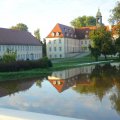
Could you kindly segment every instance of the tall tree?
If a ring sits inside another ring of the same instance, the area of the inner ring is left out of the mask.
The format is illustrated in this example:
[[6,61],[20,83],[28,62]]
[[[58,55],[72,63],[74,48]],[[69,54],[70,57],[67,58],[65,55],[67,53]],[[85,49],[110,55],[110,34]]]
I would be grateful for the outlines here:
[[26,25],[22,23],[18,23],[16,26],[12,26],[11,29],[24,31],[28,31],[28,29],[27,25]]
[[119,60],[120,58],[120,35],[116,40],[115,42],[116,50],[118,52]]
[[40,34],[40,30],[38,29],[34,31],[34,34],[36,38],[40,41],[41,41]]
[[112,31],[113,35],[115,35],[119,37],[120,35],[120,22],[118,22],[114,27],[113,25]]
[[[92,55],[96,58],[96,55],[99,53],[97,52],[96,51],[99,51],[100,51],[99,56],[100,54],[100,53],[104,55],[106,60],[106,57],[107,59],[106,55],[110,55],[114,53],[111,53],[111,48],[113,44],[112,43],[112,38],[111,40],[112,36],[110,35],[112,35],[110,31],[107,31],[106,27],[102,26],[103,27],[100,27],[96,30],[90,32],[91,46],[90,48],[91,52],[92,53],[96,53]],[[96,50],[94,52],[92,50]]]
[[45,57],[47,55],[46,50],[46,39],[43,39],[42,46],[43,56]]
[[96,24],[96,18],[92,16],[81,16],[83,17],[78,17],[73,20],[70,22],[73,27],[78,28],[88,26],[95,26]]
[[118,1],[115,7],[111,10],[111,14],[109,20],[110,23],[113,23],[113,21],[117,23],[118,22],[120,22],[120,1]]

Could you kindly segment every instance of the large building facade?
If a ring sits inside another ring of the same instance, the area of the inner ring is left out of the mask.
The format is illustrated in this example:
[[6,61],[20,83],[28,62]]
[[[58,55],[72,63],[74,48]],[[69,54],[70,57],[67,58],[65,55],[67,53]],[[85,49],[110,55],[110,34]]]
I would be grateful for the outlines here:
[[0,58],[4,57],[3,56],[7,51],[12,52],[16,52],[16,59],[19,60],[36,60],[42,58],[42,46],[40,42],[40,41],[37,40],[31,33],[24,31],[14,30],[2,28],[0,28]]
[[91,29],[95,29],[97,27],[83,27],[79,29],[75,29],[71,27],[64,25],[58,23],[49,34],[46,38],[46,42],[47,56],[49,58],[63,58],[72,57],[77,55],[81,53],[82,52],[89,52],[89,47],[90,41],[89,36],[89,32]]
[[77,37],[73,28],[60,24],[57,24],[50,33],[47,37],[46,39],[47,49],[47,56],[50,58],[61,58],[70,57],[74,55],[75,55],[80,52],[80,41],[81,40],[77,39]]
[[[96,16],[96,26],[84,27],[82,27],[78,29],[70,27],[65,25],[59,24],[59,23],[55,25],[55,26],[52,30],[48,35],[46,38],[46,45],[47,57],[50,58],[61,58],[72,57],[77,55],[83,52],[90,52],[89,49],[89,45],[91,44],[90,42],[89,33],[91,30],[95,30],[102,25],[103,25],[102,20],[102,15],[99,9],[98,10]],[[109,29],[108,25],[107,27],[106,25],[107,29]]]

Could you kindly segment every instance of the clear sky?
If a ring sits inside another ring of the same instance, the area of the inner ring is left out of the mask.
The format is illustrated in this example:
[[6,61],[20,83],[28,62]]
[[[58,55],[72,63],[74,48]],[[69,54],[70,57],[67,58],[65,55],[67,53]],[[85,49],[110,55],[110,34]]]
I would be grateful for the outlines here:
[[7,28],[8,28],[19,23],[23,23],[27,25],[29,29],[29,31],[33,33],[33,31],[39,28],[41,32],[41,36],[42,38],[46,37],[51,30],[56,24],[57,23],[65,24],[66,25],[70,25],[70,21],[79,16],[87,15],[88,16],[96,16],[96,13],[99,7],[103,17],[103,23],[106,25],[108,25],[108,19],[110,14],[110,10],[113,9],[116,3],[116,1],[120,1],[118,0],[0,0],[0,27]]

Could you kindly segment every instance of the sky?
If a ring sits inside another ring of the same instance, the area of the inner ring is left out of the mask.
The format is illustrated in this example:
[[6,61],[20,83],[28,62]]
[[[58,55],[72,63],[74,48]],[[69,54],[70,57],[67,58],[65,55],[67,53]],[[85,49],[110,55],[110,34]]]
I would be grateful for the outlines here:
[[5,28],[11,28],[9,27],[14,26],[18,23],[23,23],[27,25],[29,29],[29,31],[33,34],[35,29],[40,29],[41,38],[43,39],[44,38],[48,35],[54,26],[58,23],[59,23],[70,26],[70,21],[80,16],[86,15],[89,16],[94,16],[95,18],[98,9],[99,7],[102,14],[103,19],[103,23],[106,25],[108,25],[108,19],[110,15],[110,10],[114,8],[118,0],[0,0],[0,27]]

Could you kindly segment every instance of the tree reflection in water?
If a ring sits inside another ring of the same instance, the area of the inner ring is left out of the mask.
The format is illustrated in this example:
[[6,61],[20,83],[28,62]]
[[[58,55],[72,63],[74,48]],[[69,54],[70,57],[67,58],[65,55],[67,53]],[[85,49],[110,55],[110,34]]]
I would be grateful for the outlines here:
[[118,66],[111,66],[110,64],[106,64],[101,66],[100,65],[96,65],[92,72],[91,73],[89,77],[90,84],[87,85],[83,84],[77,84],[75,85],[77,86],[72,89],[81,94],[92,94],[96,95],[99,99],[101,102],[105,94],[106,95],[113,87],[115,90],[112,94],[111,96],[110,94],[110,100],[113,108],[120,114],[120,65]]

